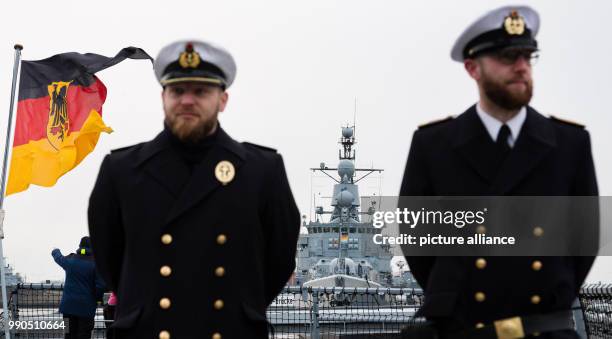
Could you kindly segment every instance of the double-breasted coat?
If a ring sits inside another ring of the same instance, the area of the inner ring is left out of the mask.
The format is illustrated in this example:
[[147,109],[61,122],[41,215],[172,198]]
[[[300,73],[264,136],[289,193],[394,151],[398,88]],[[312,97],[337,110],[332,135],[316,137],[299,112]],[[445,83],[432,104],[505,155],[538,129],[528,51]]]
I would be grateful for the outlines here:
[[[113,325],[117,338],[267,338],[266,309],[288,280],[295,266],[295,254],[300,218],[288,182],[281,156],[271,149],[233,140],[221,128],[214,143],[202,161],[190,170],[170,144],[168,136],[163,132],[153,140],[113,152],[105,157],[90,199],[88,215],[91,238],[99,271],[117,295],[116,319]],[[222,161],[230,161],[236,173],[231,181],[224,184],[215,176],[215,168]]]
[[[596,196],[598,192],[588,132],[581,126],[542,116],[531,107],[527,107],[527,116],[514,146],[500,168],[496,163],[496,146],[473,106],[459,116],[421,127],[414,133],[403,180],[400,196],[501,196],[505,195],[526,196]],[[419,313],[444,325],[448,329],[469,329],[504,318],[569,309],[594,260],[594,256],[568,257],[490,257],[486,258],[464,257],[425,257],[415,256],[406,258],[413,274],[426,293],[425,302]]]

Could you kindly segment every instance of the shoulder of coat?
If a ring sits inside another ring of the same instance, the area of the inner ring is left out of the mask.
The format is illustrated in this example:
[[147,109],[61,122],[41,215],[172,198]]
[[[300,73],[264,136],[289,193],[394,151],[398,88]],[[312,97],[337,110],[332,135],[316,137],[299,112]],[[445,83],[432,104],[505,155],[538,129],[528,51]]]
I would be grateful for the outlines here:
[[563,124],[581,128],[585,128],[585,125],[581,124],[577,122],[561,118],[558,117],[553,115],[550,115],[549,118],[553,121],[558,122]]
[[129,145],[131,146],[127,146],[111,150],[111,153],[116,153],[128,150],[133,148],[138,145]]
[[242,142],[242,144],[247,146],[254,147],[256,148],[264,151],[277,153],[277,151],[276,149],[260,145],[248,142]]
[[420,129],[431,127],[437,125],[453,120],[455,118],[452,116],[448,116],[446,117],[441,119],[437,119],[420,125],[417,127]]

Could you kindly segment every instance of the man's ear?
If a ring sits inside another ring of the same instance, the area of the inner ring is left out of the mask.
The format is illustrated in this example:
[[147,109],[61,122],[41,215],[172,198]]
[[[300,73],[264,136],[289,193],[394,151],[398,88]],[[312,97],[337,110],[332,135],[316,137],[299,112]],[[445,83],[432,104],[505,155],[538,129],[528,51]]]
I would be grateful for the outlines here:
[[467,72],[474,80],[479,81],[481,77],[481,65],[477,60],[473,59],[465,59],[464,62],[464,67]]
[[223,112],[224,111],[228,101],[228,93],[227,91],[223,91],[223,92],[221,95],[219,108],[219,112]]

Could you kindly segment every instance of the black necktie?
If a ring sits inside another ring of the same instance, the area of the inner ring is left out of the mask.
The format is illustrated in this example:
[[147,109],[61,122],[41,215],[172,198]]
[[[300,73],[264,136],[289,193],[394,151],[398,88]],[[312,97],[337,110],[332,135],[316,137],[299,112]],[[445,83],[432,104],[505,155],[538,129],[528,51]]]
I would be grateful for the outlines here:
[[505,123],[500,129],[497,137],[496,142],[498,149],[504,153],[506,153],[510,151],[510,147],[508,143],[508,136],[509,138],[511,132],[509,128]]

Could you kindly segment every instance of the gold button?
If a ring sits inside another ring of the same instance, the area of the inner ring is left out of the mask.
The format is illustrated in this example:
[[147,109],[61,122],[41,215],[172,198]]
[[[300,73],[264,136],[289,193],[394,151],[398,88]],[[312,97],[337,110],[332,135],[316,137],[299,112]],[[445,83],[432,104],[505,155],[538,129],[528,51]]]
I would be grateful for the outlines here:
[[160,268],[160,274],[165,277],[168,277],[171,273],[172,271],[170,267],[166,265],[165,265]]
[[223,277],[225,275],[225,271],[224,267],[220,266],[215,269],[215,275],[218,277]]
[[161,298],[159,304],[162,309],[168,309],[170,307],[171,303],[170,299],[168,298]]
[[534,236],[539,237],[541,237],[543,235],[544,231],[544,229],[540,227],[535,227],[533,230],[533,232]]
[[170,339],[170,333],[168,331],[164,330],[159,333],[159,339]]
[[214,307],[216,310],[220,310],[224,307],[224,303],[223,300],[219,299],[214,302]]
[[162,243],[166,245],[169,245],[172,241],[173,240],[171,235],[169,234],[163,234],[161,238]]
[[531,334],[533,335],[532,336],[536,337],[540,336],[540,333],[539,332],[535,332]]
[[219,234],[217,237],[216,242],[217,240],[217,244],[222,245],[226,243],[227,239],[227,237],[223,234]]
[[485,234],[486,232],[486,227],[483,225],[481,225],[476,228],[476,233],[481,234]]
[[485,326],[484,324],[479,322],[480,323],[478,323],[474,326],[478,329],[485,327]]
[[220,339],[222,338],[221,334],[217,332],[218,333],[214,333],[212,336],[212,339]]
[[531,303],[534,304],[539,304],[541,300],[541,297],[538,295],[533,295],[531,298]]
[[537,260],[536,260],[535,261],[534,260],[532,264],[532,268],[534,271],[538,271],[541,270],[542,266],[543,266],[541,261]]
[[483,258],[478,258],[475,263],[476,267],[479,269],[484,269],[486,267],[487,263],[485,259]]
[[475,300],[478,302],[484,302],[486,297],[484,293],[482,292],[476,292],[475,295]]

